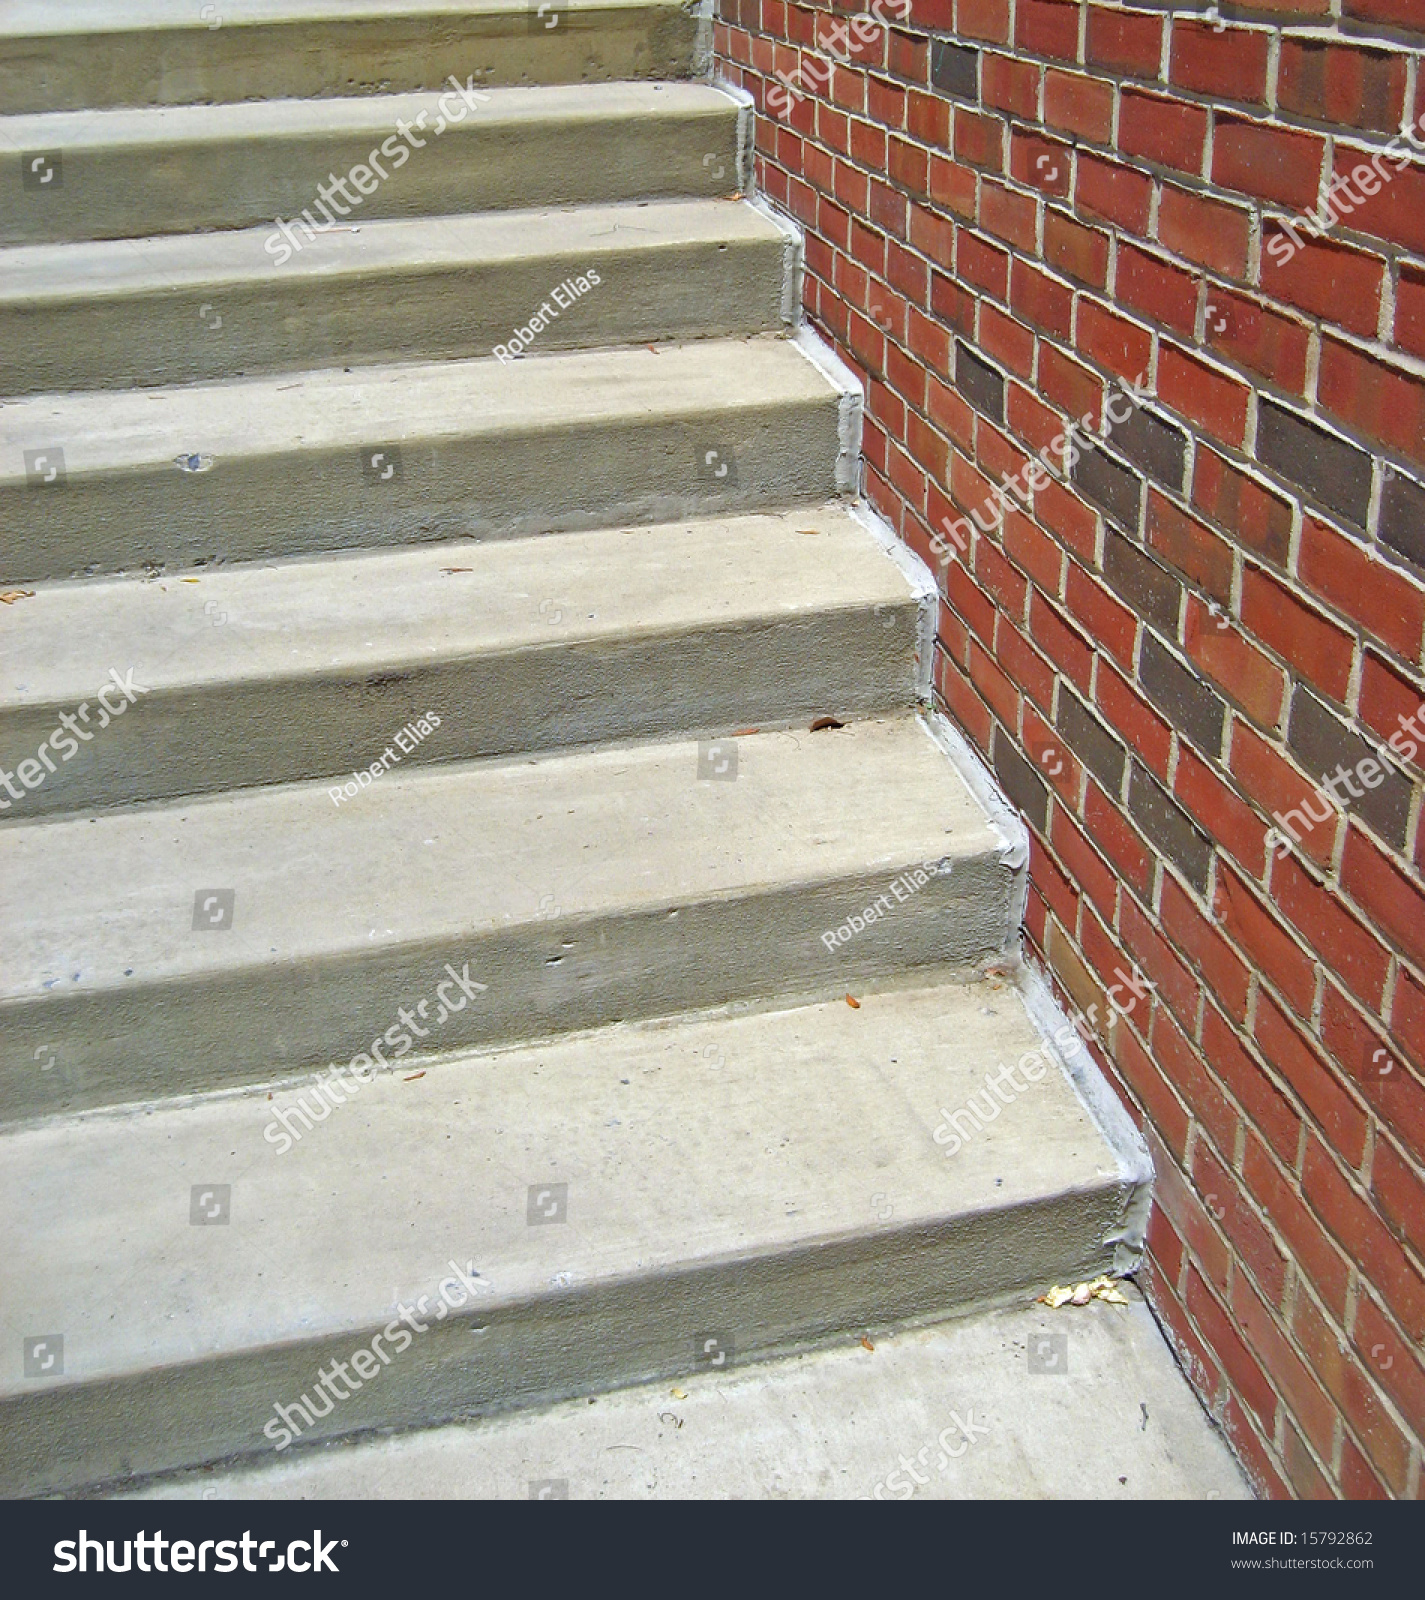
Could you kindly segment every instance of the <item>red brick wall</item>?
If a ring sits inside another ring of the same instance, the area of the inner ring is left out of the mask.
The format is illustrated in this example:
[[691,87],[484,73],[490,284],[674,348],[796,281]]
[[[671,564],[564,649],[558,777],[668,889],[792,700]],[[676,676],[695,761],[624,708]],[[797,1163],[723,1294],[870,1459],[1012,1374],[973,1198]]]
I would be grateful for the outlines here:
[[[1099,1006],[1099,1060],[1146,1131],[1160,1176],[1142,1282],[1192,1377],[1264,1493],[1419,1496],[1425,1425],[1425,912],[1422,756],[1379,763],[1290,851],[1267,838],[1273,815],[1299,805],[1340,762],[1351,772],[1425,700],[1425,132],[1413,160],[1384,157],[1374,194],[1337,189],[1336,222],[1320,240],[1279,227],[1425,114],[1425,0],[1238,0],[1226,21],[1205,3],[1132,9],[1096,0],[881,0],[892,30],[836,46],[849,63],[818,74],[834,12],[781,0],[720,0],[719,72],[776,110],[775,71],[805,78],[789,117],[758,115],[758,185],[806,228],[806,313],[866,381],[868,497],[942,574],[936,682],[947,711],[986,755],[1034,833],[1028,936],[1076,1009]],[[991,484],[1016,475],[1077,416],[1099,427],[1106,398],[1139,374],[1152,398],[1064,473],[1064,443],[998,523],[986,508]],[[1103,990],[1135,963],[1157,984],[1152,1004],[1115,1018]]]

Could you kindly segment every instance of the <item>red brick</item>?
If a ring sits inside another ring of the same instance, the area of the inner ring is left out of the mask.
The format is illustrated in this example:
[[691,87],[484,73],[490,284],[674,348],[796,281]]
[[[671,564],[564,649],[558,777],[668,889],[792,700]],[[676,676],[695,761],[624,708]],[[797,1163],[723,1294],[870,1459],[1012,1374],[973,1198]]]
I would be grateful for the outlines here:
[[1266,859],[1266,824],[1184,743],[1180,743],[1178,764],[1173,791],[1177,799],[1238,864],[1253,875],[1260,875]]
[[1151,335],[1140,325],[1118,315],[1093,299],[1081,295],[1079,302],[1076,345],[1079,352],[1121,377],[1134,379],[1148,370],[1152,346]]
[[1348,1433],[1342,1439],[1339,1473],[1343,1497],[1349,1501],[1386,1500],[1391,1498],[1389,1490]]
[[1172,25],[1169,77],[1172,84],[1215,98],[1265,105],[1270,35],[1266,30],[1214,27],[1210,24],[1176,18]]
[[1082,691],[1087,693],[1092,670],[1092,649],[1078,629],[1070,623],[1036,590],[1031,593],[1030,612],[1030,636],[1039,646]]
[[1219,113],[1214,133],[1211,177],[1214,183],[1249,195],[1305,210],[1315,206],[1324,161],[1325,141],[1319,134],[1296,131]]
[[1192,489],[1193,505],[1232,538],[1277,564],[1284,564],[1289,550],[1292,516],[1289,502],[1261,485],[1213,451],[1198,446]]
[[1315,1287],[1337,1318],[1344,1316],[1350,1269],[1348,1262],[1299,1195],[1295,1186],[1283,1175],[1262,1142],[1250,1133],[1246,1140],[1242,1170],[1247,1189],[1283,1237],[1295,1264]]
[[[973,296],[955,280],[934,272],[931,281],[931,310],[953,329],[966,334],[973,334],[975,315],[975,301]],[[941,370],[946,370],[943,363]]]
[[1274,385],[1300,396],[1305,396],[1309,337],[1308,326],[1255,299],[1214,283],[1209,286],[1204,323],[1204,344],[1268,379]]
[[1240,1024],[1245,1019],[1250,970],[1200,911],[1186,892],[1171,875],[1164,875],[1159,915],[1165,933],[1187,957],[1205,981],[1220,1005]]
[[[1377,1138],[1372,1165],[1372,1192],[1383,1218],[1396,1236],[1420,1254],[1425,1245],[1425,1182],[1421,1178],[1418,1158],[1413,1164],[1386,1139]],[[1394,1081],[1398,1090],[1403,1087],[1414,1096],[1415,1104],[1410,1108],[1418,1131],[1423,1122],[1420,1115],[1421,1086],[1397,1063],[1391,1074],[1380,1082],[1383,1089]],[[1395,1127],[1395,1119],[1390,1119],[1391,1128]]]
[[1063,806],[1056,806],[1051,823],[1050,843],[1071,876],[1071,880],[1083,890],[1097,906],[1104,917],[1111,920],[1115,917],[1117,902],[1117,875],[1094,850],[1081,830]]
[[[1336,1407],[1296,1351],[1262,1298],[1239,1273],[1233,1279],[1232,1308],[1238,1323],[1287,1406],[1320,1455],[1329,1462],[1333,1454],[1336,1419]],[[1274,1305],[1279,1305],[1279,1299],[1269,1293],[1267,1299]]]
[[1053,669],[1029,643],[1022,633],[1005,619],[996,631],[996,652],[1000,663],[1016,684],[1047,713],[1052,709],[1055,677]]
[[1204,108],[1181,101],[1124,88],[1120,100],[1118,145],[1123,154],[1142,158],[1191,175],[1201,175],[1207,131],[1207,113]]
[[[1230,602],[1234,565],[1232,549],[1204,524],[1177,506],[1151,484],[1149,488],[1146,533],[1148,547],[1189,579],[1225,605]],[[1080,302],[1080,329],[1087,303]]]
[[1323,341],[1318,390],[1319,404],[1355,429],[1417,460],[1425,461],[1425,379],[1386,364],[1378,356],[1328,336]]
[[1039,370],[1039,388],[1044,397],[1075,419],[1090,418],[1089,426],[1095,426],[1100,415],[1103,397],[1103,380],[1088,369],[1047,344],[1041,344]]
[[1228,1253],[1196,1199],[1180,1180],[1175,1191],[1183,1196],[1181,1214],[1177,1216],[1168,1192],[1172,1180],[1164,1178],[1183,1160],[1190,1118],[1150,1054],[1142,1048],[1131,1029],[1120,1027],[1113,1030],[1112,1055],[1118,1070],[1174,1160],[1157,1160],[1158,1183],[1154,1196],[1202,1259],[1213,1261],[1217,1270],[1225,1272]]
[[950,387],[933,376],[927,378],[927,396],[926,407],[931,421],[964,450],[971,449],[974,424],[974,414],[966,402]]
[[[894,76],[915,83],[927,83],[929,79],[930,51],[929,41],[893,29],[887,35],[887,70]],[[949,0],[935,0],[929,9],[922,7],[921,15],[948,17],[952,7]],[[951,25],[948,20],[943,24],[948,31]]]
[[1051,480],[1035,492],[1035,514],[1045,527],[1059,539],[1067,550],[1089,564],[1095,560],[1097,547],[1097,513],[1061,483]]
[[980,188],[979,220],[982,228],[1021,251],[1032,254],[1036,252],[1037,236],[1038,202],[1030,196],[1017,192],[988,177],[982,180]]
[[1299,1345],[1340,1408],[1346,1421],[1382,1471],[1400,1492],[1409,1466],[1410,1445],[1391,1418],[1369,1377],[1337,1330],[1330,1324],[1306,1295],[1298,1297],[1292,1325]]
[[1058,866],[1047,852],[1036,834],[1031,834],[1029,870],[1031,879],[1045,899],[1047,905],[1054,915],[1071,926],[1077,925],[1080,890]]
[[1181,1275],[1184,1248],[1181,1240],[1167,1219],[1161,1207],[1154,1206],[1150,1212],[1146,1233],[1146,1249],[1170,1282],[1177,1282]]
[[1032,331],[1000,311],[987,301],[982,305],[980,315],[980,345],[983,351],[1001,364],[1027,380],[1032,376],[1035,339]]
[[[1062,426],[1059,414],[1044,404],[1024,385],[1011,382],[1007,390],[1006,416],[1008,427],[1014,435],[1036,452],[1049,447],[1060,432]],[[1037,503],[1049,485],[1045,485],[1036,497],[1036,511],[1042,516]],[[1045,585],[1049,593],[1057,594],[1057,585]],[[1023,263],[1015,262],[1016,273]]]
[[1189,594],[1183,643],[1189,658],[1204,670],[1256,722],[1269,730],[1276,727],[1283,706],[1287,681],[1284,673],[1234,628],[1219,625],[1227,620],[1222,615],[1214,616],[1199,598]]
[[1264,1057],[1292,1087],[1330,1137],[1333,1146],[1355,1167],[1363,1157],[1367,1118],[1311,1044],[1265,991],[1259,993],[1253,1035]]
[[1176,1357],[1195,1388],[1209,1406],[1215,1403],[1221,1382],[1218,1364],[1193,1327],[1172,1286],[1165,1282],[1150,1261],[1145,1261],[1139,1270],[1138,1277],[1158,1318],[1163,1323]]
[[1352,826],[1348,830],[1342,861],[1341,882],[1345,890],[1370,917],[1378,928],[1419,966],[1425,966],[1425,893],[1402,872],[1359,828]]
[[1077,56],[1079,10],[1078,0],[1018,0],[1015,16],[1015,42],[1017,46],[1034,54],[1073,62]]
[[964,220],[974,222],[976,214],[977,179],[973,170],[953,161],[937,156],[931,156],[928,177],[930,197],[938,205],[945,207]]
[[1353,994],[1379,1009],[1390,958],[1378,939],[1340,904],[1336,897],[1317,884],[1295,859],[1288,855],[1274,863],[1270,896],[1285,916],[1321,957],[1327,969],[1347,983]]
[[981,75],[981,96],[983,105],[1008,112],[1027,120],[1037,121],[1040,75],[1040,68],[1032,63],[985,51],[982,56]]
[[1166,1008],[1160,1006],[1152,1013],[1152,1049],[1169,1080],[1185,1100],[1200,1124],[1221,1149],[1232,1149],[1235,1143],[1240,1120],[1237,1110],[1228,1100],[1204,1063],[1201,1055]]
[[892,180],[912,195],[926,195],[928,188],[927,176],[928,156],[924,148],[899,137],[894,137],[889,141],[888,158],[888,173]]
[[958,0],[958,31],[972,38],[999,43],[1009,43],[1009,0]]
[[[1401,764],[1425,771],[1425,761],[1421,755],[1421,738],[1406,731],[1406,727],[1425,705],[1425,691],[1413,684],[1380,658],[1373,650],[1367,649],[1363,654],[1357,718],[1360,723],[1376,732],[1386,741],[1397,738],[1391,752]],[[1412,742],[1416,747],[1412,755],[1408,750]]]
[[1281,229],[1265,228],[1261,264],[1263,292],[1366,337],[1374,337],[1378,325],[1386,265],[1383,259],[1344,244],[1331,241],[1312,241],[1303,234],[1300,248],[1292,254],[1274,247],[1271,239],[1281,236]]
[[969,674],[979,693],[1002,723],[1017,735],[1019,724],[1019,693],[1014,685],[976,640],[970,639],[968,660]]
[[[1269,817],[1284,816],[1301,809],[1306,801],[1315,801],[1317,786],[1283,759],[1278,750],[1241,722],[1234,722],[1229,765],[1241,788]],[[1313,825],[1301,835],[1296,847],[1323,867],[1329,867],[1334,857],[1334,845],[1339,826],[1339,814],[1333,811],[1327,822]]]
[[1278,106],[1281,112],[1311,120],[1390,134],[1399,127],[1403,113],[1407,57],[1402,53],[1363,49],[1351,44],[1298,39],[1286,33],[1282,40],[1277,83]]
[[1240,447],[1244,441],[1250,388],[1234,376],[1210,365],[1196,356],[1171,344],[1161,343],[1159,353],[1157,391],[1164,402],[1219,440]]
[[1069,338],[1072,319],[1072,290],[1023,259],[1016,257],[1012,266],[1010,297],[1011,308],[1017,316],[1065,341]]
[[907,96],[906,127],[908,133],[923,144],[949,149],[949,104],[942,96],[912,89]]
[[1195,330],[1199,284],[1192,274],[1158,256],[1150,254],[1122,239],[1118,250],[1115,289],[1119,302],[1152,318],[1161,324],[1191,337]]
[[1393,23],[1405,28],[1420,31],[1422,21],[1417,0],[1344,0],[1343,11],[1348,16],[1374,22]]
[[1163,17],[1112,9],[1092,3],[1087,10],[1086,59],[1090,64],[1105,66],[1124,74],[1157,79],[1160,66],[1164,26]]
[[1005,125],[1000,119],[971,110],[963,106],[956,106],[954,115],[953,146],[956,158],[973,166],[997,172],[1003,170],[1003,145]]
[[1067,132],[1095,143],[1110,143],[1113,112],[1113,88],[1111,84],[1082,74],[1051,68],[1046,70],[1044,82],[1044,120],[1047,126]]
[[1415,1341],[1425,1333],[1425,1280],[1373,1209],[1345,1179],[1334,1160],[1317,1138],[1308,1139],[1302,1186],[1309,1203],[1399,1319],[1406,1334]]
[[[1394,342],[1401,348],[1415,355],[1425,356],[1425,270],[1402,262],[1397,284],[1396,297],[1396,314],[1393,333]],[[1082,184],[1083,161],[1081,157],[1080,172]]]
[[1017,182],[1062,199],[1068,195],[1072,177],[1072,148],[1060,141],[1014,126],[1010,138],[1010,174]]
[[1300,1433],[1289,1420],[1284,1424],[1282,1458],[1295,1497],[1304,1502],[1333,1501],[1336,1497],[1330,1481],[1323,1473],[1310,1453]]
[[1425,1070],[1425,986],[1406,969],[1402,967],[1398,974],[1391,1021],[1393,1038],[1416,1064]]
[[[1126,951],[1156,987],[1157,998],[1175,1013],[1185,1028],[1196,1029],[1200,988],[1197,979],[1132,898],[1125,897],[1120,908],[1119,933]],[[1140,1031],[1147,1032],[1145,1019],[1139,1022]]]
[[1169,250],[1230,277],[1241,279],[1246,275],[1251,227],[1250,213],[1243,209],[1191,193],[1166,183],[1161,188],[1158,221],[1158,238]]
[[1353,1341],[1363,1366],[1395,1401],[1406,1421],[1419,1434],[1425,1434],[1425,1361],[1406,1344],[1393,1324],[1368,1295],[1362,1294],[1357,1301]]
[[1349,632],[1303,603],[1270,573],[1249,564],[1243,572],[1241,612],[1243,624],[1309,681],[1338,702],[1345,702],[1355,645]]
[[1166,779],[1172,744],[1171,728],[1127,681],[1104,662],[1096,680],[1096,701],[1106,719],[1123,737],[1138,758],[1162,781]]
[[1068,570],[1065,595],[1067,607],[1101,648],[1105,649],[1127,670],[1131,670],[1134,662],[1138,625],[1138,620],[1130,610],[1119,602],[1107,588],[1092,578],[1075,562],[1071,562]]
[[1366,635],[1373,634],[1404,658],[1415,663],[1420,656],[1425,618],[1425,589],[1393,568],[1377,560],[1363,547],[1314,516],[1305,516],[1297,571],[1302,582],[1354,620]]
[[1153,188],[1151,179],[1133,167],[1098,157],[1091,152],[1080,150],[1077,162],[1075,201],[1078,211],[1105,219],[1134,234],[1146,236]]
[[[1425,254],[1425,165],[1416,161],[1398,168],[1396,158],[1382,161],[1382,167],[1390,173],[1390,181],[1383,184],[1373,198],[1361,194],[1362,204],[1352,207],[1347,225],[1353,230],[1402,245],[1418,254]],[[1371,152],[1350,148],[1338,142],[1334,154],[1334,174],[1345,179],[1370,160]]]
[[1213,908],[1225,933],[1240,947],[1250,962],[1285,996],[1301,1016],[1310,1016],[1317,984],[1313,964],[1294,941],[1283,930],[1278,919],[1254,896],[1245,882],[1229,869],[1218,873]]
[[1084,806],[1084,822],[1092,838],[1128,884],[1142,894],[1146,894],[1153,878],[1154,857],[1137,832],[1091,778],[1086,787]]
[[869,117],[882,126],[898,130],[904,128],[906,105],[906,89],[900,85],[873,75],[868,77],[866,110]]
[[1009,253],[979,240],[964,228],[957,231],[957,270],[964,279],[1002,302],[1007,298]]
[[1186,1293],[1188,1309],[1206,1340],[1222,1363],[1233,1386],[1260,1420],[1267,1435],[1273,1434],[1277,1402],[1273,1387],[1231,1320],[1200,1275],[1189,1265]]
[[1066,275],[1100,289],[1106,286],[1109,243],[1108,235],[1099,230],[1084,226],[1063,213],[1051,209],[1046,211],[1044,225],[1044,256],[1047,263]]
[[938,676],[938,689],[957,724],[975,741],[982,752],[988,749],[993,722],[988,711],[965,677],[946,655],[941,655],[941,667]]

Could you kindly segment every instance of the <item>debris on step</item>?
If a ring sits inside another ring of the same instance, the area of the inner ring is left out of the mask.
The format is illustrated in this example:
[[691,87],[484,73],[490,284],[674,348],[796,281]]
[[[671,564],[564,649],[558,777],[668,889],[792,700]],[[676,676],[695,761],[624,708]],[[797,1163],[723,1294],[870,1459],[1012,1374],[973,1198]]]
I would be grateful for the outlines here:
[[1094,1280],[1080,1283],[1072,1287],[1052,1286],[1046,1295],[1039,1297],[1039,1303],[1043,1303],[1056,1310],[1066,1304],[1085,1306],[1095,1299],[1110,1303],[1126,1305],[1132,1303],[1117,1287],[1114,1279],[1106,1275],[1102,1275]]

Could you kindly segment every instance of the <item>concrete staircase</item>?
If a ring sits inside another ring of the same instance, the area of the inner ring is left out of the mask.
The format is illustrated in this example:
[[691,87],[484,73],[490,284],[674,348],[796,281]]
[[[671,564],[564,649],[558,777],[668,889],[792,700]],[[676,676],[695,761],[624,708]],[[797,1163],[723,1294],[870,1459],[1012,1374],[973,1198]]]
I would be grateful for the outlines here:
[[[22,170],[0,198],[0,591],[0,1120],[2,1493],[88,1492],[224,1461],[295,1462],[311,1444],[505,1411],[839,1343],[1132,1264],[1147,1208],[1147,1155],[1080,1050],[1058,1061],[1043,1036],[1073,1037],[1017,962],[1026,836],[926,698],[934,587],[858,503],[860,390],[797,322],[799,239],[748,196],[749,108],[693,76],[705,22],[672,4],[236,4],[143,0],[67,13],[33,0],[0,19],[0,142]],[[401,126],[430,134],[346,221],[277,261],[273,232]],[[584,278],[519,360],[496,355],[566,281]]]

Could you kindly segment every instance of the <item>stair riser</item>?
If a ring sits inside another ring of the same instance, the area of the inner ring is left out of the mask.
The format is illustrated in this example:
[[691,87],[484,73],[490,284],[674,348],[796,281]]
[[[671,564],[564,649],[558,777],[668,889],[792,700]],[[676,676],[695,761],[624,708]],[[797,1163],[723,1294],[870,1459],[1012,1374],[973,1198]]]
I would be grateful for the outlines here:
[[[903,604],[631,642],[605,641],[429,663],[371,662],[345,678],[265,680],[172,693],[150,691],[65,762],[60,754],[55,772],[0,815],[0,825],[44,815],[321,777],[349,782],[357,765],[368,767],[395,732],[432,710],[440,717],[439,735],[400,757],[402,773],[414,765],[705,730],[725,731],[757,724],[802,723],[830,711],[845,719],[913,704],[918,607],[909,597]],[[57,729],[60,712],[77,713],[77,704],[0,715],[0,767],[12,773]]]
[[563,11],[554,29],[538,27],[531,9],[494,16],[439,14],[253,24],[230,21],[212,28],[193,11],[193,26],[0,38],[0,104],[10,113],[344,95],[397,93],[438,88],[453,73],[463,84],[472,74],[477,86],[683,77],[691,74],[698,35],[698,21],[672,5]]
[[[678,518],[835,498],[846,470],[836,396],[822,399],[772,406],[744,405],[647,415],[639,424],[593,420],[580,427],[400,442],[401,474],[383,483],[364,472],[364,457],[390,443],[373,439],[364,452],[321,450],[219,460],[209,472],[183,472],[172,463],[179,452],[203,453],[205,439],[173,437],[162,464],[115,476],[83,474],[71,457],[64,487],[34,488],[12,478],[0,486],[0,525],[8,529],[0,580],[11,584],[169,564],[182,567],[222,560],[251,560],[355,547],[378,547],[468,537],[498,537]],[[732,451],[739,481],[729,488],[703,468],[707,451]],[[63,439],[36,437],[35,448],[64,447]]]
[[[875,873],[778,892],[672,904],[635,915],[605,914],[577,919],[558,904],[567,887],[552,867],[547,881],[530,880],[528,902],[509,906],[506,926],[433,944],[401,943],[357,955],[246,967],[198,980],[134,986],[96,994],[62,995],[0,1005],[0,1121],[283,1079],[350,1060],[394,1027],[398,1008],[432,992],[447,962],[488,988],[432,1030],[424,1048],[445,1051],[553,1035],[622,1019],[668,1015],[748,997],[836,991],[916,966],[978,967],[1000,955],[1014,935],[1015,875],[990,854],[963,858],[847,941],[830,949],[820,937],[885,894],[891,879],[919,862],[886,863]],[[235,889],[250,949],[266,948],[241,882],[220,886]],[[192,905],[181,905],[173,915],[186,925]],[[313,805],[330,804],[322,789],[312,790]],[[203,883],[203,864],[194,862],[195,890]],[[145,952],[134,950],[133,967],[141,974]],[[380,919],[379,894],[373,885],[373,919]]]
[[[362,202],[360,219],[437,216],[449,213],[674,197],[715,198],[738,190],[737,109],[727,109],[631,121],[604,117],[482,126],[479,111],[428,144]],[[9,183],[0,184],[0,238],[9,243],[81,241],[248,227],[298,215],[313,202],[314,182],[362,163],[393,131],[385,125],[361,132],[315,138],[260,138],[62,151],[62,188],[51,192]],[[49,149],[51,141],[39,130],[27,135],[28,148]]]
[[[636,244],[487,263],[381,269],[316,276],[273,265],[257,281],[203,285],[187,291],[0,305],[0,393],[17,394],[157,386],[267,372],[396,363],[418,348],[425,359],[458,359],[517,354],[510,340],[546,303],[555,313],[529,346],[533,352],[704,337],[741,337],[782,329],[787,253],[783,239],[774,237],[712,244],[703,241],[651,251]],[[582,292],[570,284],[582,275],[591,286]],[[562,286],[563,310],[551,296]]]
[[[709,1329],[733,1335],[736,1364],[915,1318],[947,1314],[1056,1278],[1076,1281],[1110,1268],[1113,1250],[1102,1242],[1121,1220],[1125,1194],[1107,1178],[1101,1186],[1033,1203],[807,1247],[569,1291],[554,1290],[537,1300],[462,1311],[413,1338],[379,1374],[300,1435],[304,1444],[373,1429],[427,1424],[691,1373],[698,1336]],[[271,1461],[281,1436],[275,1408],[318,1390],[317,1371],[366,1347],[382,1328],[113,1380],[34,1389],[0,1407],[7,1448],[0,1460],[0,1495],[13,1496],[62,1491],[243,1455]],[[83,1352],[66,1350],[66,1362],[77,1366]]]

